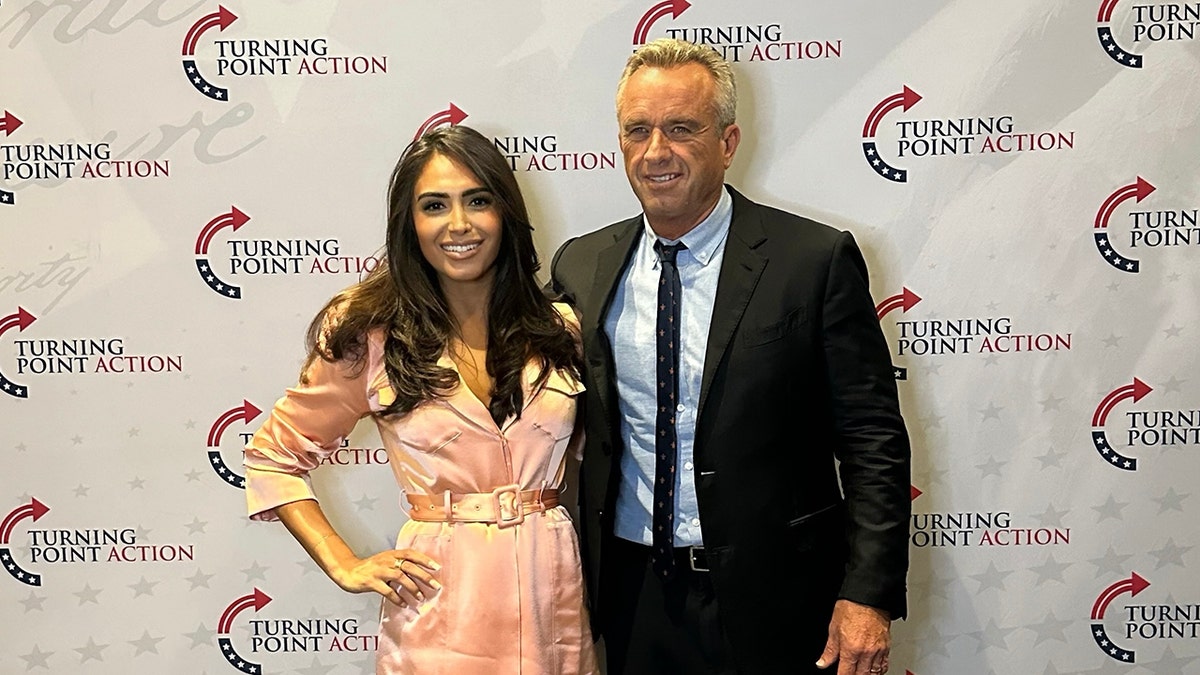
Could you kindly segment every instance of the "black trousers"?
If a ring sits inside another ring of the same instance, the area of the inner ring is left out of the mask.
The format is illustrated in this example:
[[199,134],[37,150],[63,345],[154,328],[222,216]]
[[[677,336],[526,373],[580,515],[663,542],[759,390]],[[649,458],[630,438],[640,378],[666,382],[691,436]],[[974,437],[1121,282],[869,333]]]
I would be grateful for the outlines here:
[[605,590],[596,604],[600,616],[608,675],[732,675],[736,673],[730,647],[722,627],[713,586],[707,572],[693,571],[690,567],[686,549],[677,549],[675,576],[664,582],[651,568],[649,547],[613,537],[607,541],[602,586]]

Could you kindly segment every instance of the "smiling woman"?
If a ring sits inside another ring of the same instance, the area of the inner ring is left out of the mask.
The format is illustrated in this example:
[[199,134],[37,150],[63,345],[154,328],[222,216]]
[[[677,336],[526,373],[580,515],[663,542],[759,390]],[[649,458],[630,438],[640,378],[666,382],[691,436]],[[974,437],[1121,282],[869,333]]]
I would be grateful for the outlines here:
[[[572,309],[545,296],[535,275],[539,266],[526,207],[509,164],[488,138],[465,126],[435,128],[410,144],[390,178],[386,258],[362,281],[332,298],[309,326],[309,355],[296,386],[289,389],[245,448],[246,490],[251,519],[281,520],[326,574],[346,592],[380,594],[384,599],[377,651],[377,673],[597,673],[575,529],[558,496],[568,458],[583,447],[575,416],[581,364],[578,323]],[[316,501],[307,474],[336,453],[359,420],[370,415],[375,421],[390,463],[412,509],[393,549],[359,557],[337,533]]]

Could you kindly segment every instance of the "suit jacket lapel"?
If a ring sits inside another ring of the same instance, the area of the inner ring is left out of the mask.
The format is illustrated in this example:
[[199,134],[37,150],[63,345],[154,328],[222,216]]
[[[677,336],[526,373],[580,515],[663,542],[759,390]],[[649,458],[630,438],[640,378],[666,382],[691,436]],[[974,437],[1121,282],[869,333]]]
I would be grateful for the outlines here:
[[717,366],[721,362],[747,306],[767,261],[765,250],[758,250],[767,239],[762,227],[758,206],[730,187],[733,200],[733,210],[729,234],[726,242],[705,355],[699,406],[696,418],[702,418],[706,401]]
[[[585,324],[584,335],[592,334],[597,343],[590,354],[599,354],[601,358],[588,358],[586,366],[591,375],[604,419],[613,420],[617,404],[616,382],[613,376],[613,358],[612,347],[605,331],[604,321],[616,293],[617,285],[637,244],[642,228],[642,216],[623,221],[615,230],[612,244],[598,252],[591,292],[586,294],[587,305],[581,307],[582,319]],[[611,446],[615,445],[615,437]]]

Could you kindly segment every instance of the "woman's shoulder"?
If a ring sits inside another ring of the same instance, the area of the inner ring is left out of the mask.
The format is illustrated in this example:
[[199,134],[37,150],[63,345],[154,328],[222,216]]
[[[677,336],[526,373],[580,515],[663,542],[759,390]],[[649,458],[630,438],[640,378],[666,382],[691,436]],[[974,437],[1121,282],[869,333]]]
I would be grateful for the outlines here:
[[569,326],[577,329],[580,324],[580,317],[574,306],[569,303],[561,301],[556,301],[551,303],[558,313],[562,316]]

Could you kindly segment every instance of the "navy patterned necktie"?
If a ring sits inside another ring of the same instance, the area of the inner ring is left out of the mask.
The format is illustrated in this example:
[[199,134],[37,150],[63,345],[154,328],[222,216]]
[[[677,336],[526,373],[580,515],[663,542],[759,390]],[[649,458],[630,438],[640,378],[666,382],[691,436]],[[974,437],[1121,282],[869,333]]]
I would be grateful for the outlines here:
[[674,492],[677,458],[676,410],[678,394],[678,380],[681,284],[676,262],[676,253],[685,248],[684,244],[666,245],[657,240],[654,247],[660,261],[656,331],[656,371],[657,393],[656,436],[655,450],[656,454],[652,517],[652,568],[663,579],[670,579],[674,573]]

